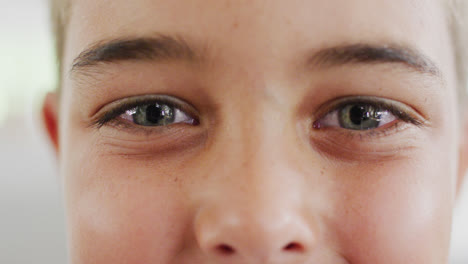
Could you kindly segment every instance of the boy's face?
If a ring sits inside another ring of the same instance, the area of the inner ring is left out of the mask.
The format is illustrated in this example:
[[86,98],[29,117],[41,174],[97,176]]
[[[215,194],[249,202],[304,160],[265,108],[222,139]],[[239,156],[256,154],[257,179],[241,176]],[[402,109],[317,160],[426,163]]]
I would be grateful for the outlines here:
[[438,0],[323,0],[305,1],[261,0],[241,1],[219,0],[116,0],[112,1],[73,0],[66,40],[62,91],[59,110],[59,156],[65,191],[72,263],[259,263],[384,264],[407,263],[417,264],[446,263],[452,212],[458,173],[459,124],[452,50],[442,5]]

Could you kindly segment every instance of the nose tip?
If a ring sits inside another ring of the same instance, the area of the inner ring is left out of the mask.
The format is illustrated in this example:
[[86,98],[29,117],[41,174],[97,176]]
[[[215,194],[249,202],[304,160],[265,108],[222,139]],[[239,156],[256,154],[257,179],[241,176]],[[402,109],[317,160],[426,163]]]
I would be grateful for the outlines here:
[[[227,256],[239,253],[237,248],[231,245],[223,243],[224,242],[215,242],[214,245],[213,249],[213,253],[222,256]],[[283,251],[283,253],[304,253],[305,249],[304,244],[300,242],[293,241],[288,243],[283,247],[278,250],[278,253],[282,253],[279,251]],[[210,247],[208,247],[208,250],[210,250]]]
[[[265,214],[257,213],[253,215],[248,213],[238,214],[234,213],[210,212],[206,211],[200,213],[196,219],[195,227],[198,244],[205,254],[216,259],[220,263],[228,262],[233,263],[269,263],[273,262],[278,263],[292,263],[307,256],[313,249],[316,239],[316,234],[310,224],[297,214],[281,212],[283,214],[265,218]],[[234,258],[236,262],[231,262]]]
[[[221,241],[214,241],[213,246],[214,247],[209,247],[206,249],[215,251],[212,253],[222,256],[227,256],[239,253],[245,253],[243,252],[239,252],[240,247],[237,246],[235,242],[231,244],[227,244]],[[283,247],[279,248],[277,253],[281,253],[282,250],[283,252],[284,253],[301,253],[305,252],[305,248],[304,243],[296,241],[293,241],[286,243]],[[262,245],[254,245],[252,249],[262,247]],[[276,250],[274,249],[274,247],[272,251]],[[207,243],[207,244],[211,244],[212,243]],[[274,253],[276,252],[272,252],[270,253]]]

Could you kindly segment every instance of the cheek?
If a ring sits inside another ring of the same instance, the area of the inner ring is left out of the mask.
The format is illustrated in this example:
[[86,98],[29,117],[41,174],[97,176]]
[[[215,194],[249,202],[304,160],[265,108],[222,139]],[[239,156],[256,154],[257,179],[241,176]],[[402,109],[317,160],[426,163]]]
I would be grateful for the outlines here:
[[165,167],[159,166],[157,162],[144,162],[126,159],[122,157],[101,155],[95,152],[79,155],[71,159],[76,161],[67,170],[66,190],[71,257],[79,263],[84,263],[92,258],[97,263],[148,263],[156,261],[158,263],[170,263],[169,258],[175,256],[181,248],[191,223],[189,213],[175,172]]
[[[419,153],[419,159],[411,161],[405,160],[390,162],[383,165],[370,165],[363,168],[354,170],[359,176],[353,173],[352,177],[356,176],[360,180],[350,180],[341,191],[344,193],[342,200],[338,201],[339,214],[332,228],[339,231],[347,256],[352,263],[445,263],[448,250],[451,221],[452,205],[452,184],[449,171],[446,166],[450,162],[440,157],[435,157],[430,154]],[[439,162],[422,162],[435,160]]]

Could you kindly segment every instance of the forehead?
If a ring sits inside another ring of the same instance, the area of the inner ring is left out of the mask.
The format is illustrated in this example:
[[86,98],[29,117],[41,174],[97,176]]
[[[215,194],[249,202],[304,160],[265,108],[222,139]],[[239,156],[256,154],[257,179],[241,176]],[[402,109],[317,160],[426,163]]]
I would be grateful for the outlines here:
[[407,45],[421,51],[436,63],[444,71],[451,71],[451,51],[443,6],[439,0],[293,0],[289,1],[277,0],[251,0],[247,1],[217,0],[136,0],[132,1],[120,0],[73,0],[72,4],[65,48],[65,69],[68,70],[74,58],[89,46],[100,41],[118,38],[150,36],[159,33],[174,33],[203,44],[219,53],[240,61],[255,58],[260,62],[264,58],[277,59],[292,57],[301,51],[341,44],[368,43]]

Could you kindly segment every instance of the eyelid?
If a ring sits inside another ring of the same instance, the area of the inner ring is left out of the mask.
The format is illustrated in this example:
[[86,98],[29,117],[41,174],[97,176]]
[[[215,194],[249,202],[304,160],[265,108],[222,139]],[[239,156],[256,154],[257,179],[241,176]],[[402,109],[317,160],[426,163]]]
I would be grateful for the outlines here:
[[101,127],[110,121],[125,113],[125,111],[129,110],[138,106],[147,104],[158,103],[166,104],[176,108],[182,111],[189,116],[194,119],[198,121],[199,112],[191,105],[185,101],[176,97],[167,95],[154,95],[149,95],[135,96],[119,99],[110,103],[99,109],[95,115],[91,119],[91,126]]
[[396,117],[401,120],[405,122],[413,124],[417,126],[422,126],[426,125],[430,122],[419,113],[411,107],[403,103],[390,99],[380,97],[370,96],[346,96],[328,102],[322,105],[317,113],[317,117],[315,120],[317,121],[347,105],[360,103],[361,104],[367,104],[377,106],[386,110],[387,110]]

